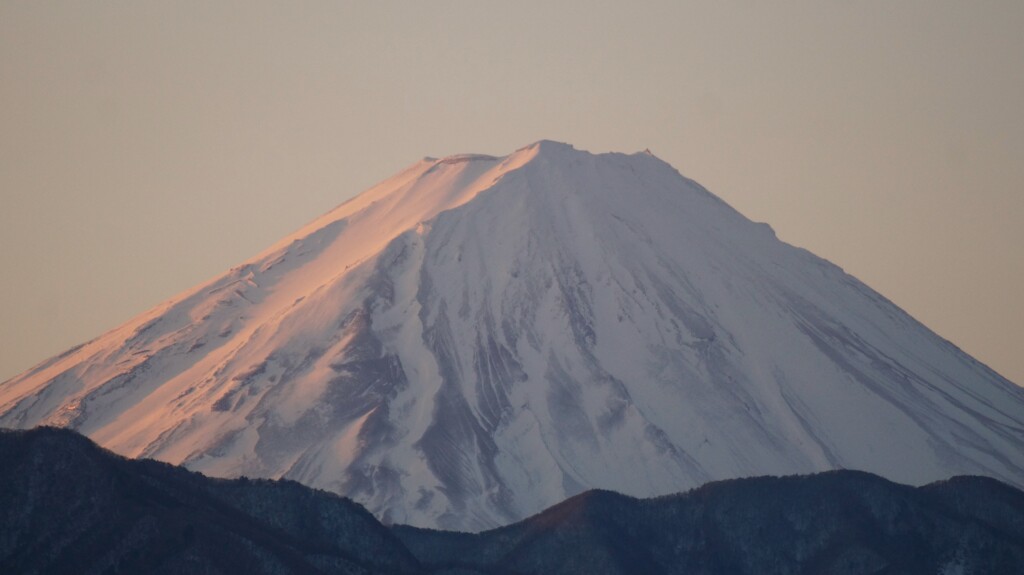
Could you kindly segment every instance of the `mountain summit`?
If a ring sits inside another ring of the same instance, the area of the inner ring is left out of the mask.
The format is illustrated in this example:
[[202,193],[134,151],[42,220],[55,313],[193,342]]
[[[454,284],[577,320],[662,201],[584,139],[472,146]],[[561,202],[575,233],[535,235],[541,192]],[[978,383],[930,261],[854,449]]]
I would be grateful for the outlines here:
[[0,426],[25,428],[45,424],[71,427],[123,455],[152,457],[218,476],[285,477],[352,497],[386,521],[470,531],[509,523],[592,487],[646,497],[675,492],[715,479],[854,467],[915,485],[959,474],[981,474],[1024,486],[1024,391],[922,326],[889,301],[827,261],[778,240],[768,225],[752,222],[651,154],[592,154],[545,140],[504,157],[468,155],[424,159],[319,218],[255,258],[97,338],[0,385]]

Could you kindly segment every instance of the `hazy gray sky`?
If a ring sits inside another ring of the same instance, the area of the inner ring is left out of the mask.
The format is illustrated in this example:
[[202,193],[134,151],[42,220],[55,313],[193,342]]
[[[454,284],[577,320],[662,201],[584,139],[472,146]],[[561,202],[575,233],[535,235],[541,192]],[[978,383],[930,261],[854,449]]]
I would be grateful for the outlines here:
[[260,2],[72,2],[0,0],[0,381],[245,260],[302,224],[419,158],[465,152],[503,154],[544,137],[596,152],[651,150],[753,219],[770,223],[782,239],[826,257],[872,286],[946,338],[1020,385],[1024,383],[1024,49],[1024,2],[878,2],[550,2]]

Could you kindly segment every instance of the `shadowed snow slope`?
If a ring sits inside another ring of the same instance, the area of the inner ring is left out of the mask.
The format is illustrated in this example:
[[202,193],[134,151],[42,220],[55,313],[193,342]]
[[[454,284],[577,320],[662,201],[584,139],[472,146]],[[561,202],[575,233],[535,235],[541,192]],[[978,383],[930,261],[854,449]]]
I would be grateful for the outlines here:
[[545,140],[503,158],[469,155],[423,160],[325,215],[245,264],[93,340],[0,385],[0,426],[25,428],[43,424],[72,427],[120,454],[152,457],[218,476],[284,477],[353,497],[387,522],[475,530],[518,520],[590,487],[639,496],[661,495],[723,478],[857,468],[915,485],[959,474],[982,474],[1024,486],[1024,391],[931,332],[877,293],[825,260],[777,240],[769,226],[752,222],[651,154],[591,154]]

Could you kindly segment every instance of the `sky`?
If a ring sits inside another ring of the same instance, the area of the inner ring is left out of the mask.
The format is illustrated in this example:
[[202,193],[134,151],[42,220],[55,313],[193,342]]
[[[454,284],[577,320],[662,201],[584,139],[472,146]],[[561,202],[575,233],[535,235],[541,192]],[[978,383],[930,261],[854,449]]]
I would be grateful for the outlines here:
[[754,220],[770,223],[782,240],[810,250],[858,277],[941,335],[1018,384],[1024,384],[1024,64],[1024,1],[709,2],[477,1],[390,2],[144,1],[64,2],[0,1],[0,381],[91,338],[248,258],[327,210],[423,157],[469,152],[502,155],[540,139],[556,139],[593,152],[650,150]]

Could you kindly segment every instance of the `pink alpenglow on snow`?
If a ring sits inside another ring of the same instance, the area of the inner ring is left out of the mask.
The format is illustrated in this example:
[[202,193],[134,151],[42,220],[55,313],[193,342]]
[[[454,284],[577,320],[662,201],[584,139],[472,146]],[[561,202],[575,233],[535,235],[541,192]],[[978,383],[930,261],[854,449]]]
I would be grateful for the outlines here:
[[251,260],[117,328],[0,385],[0,425],[25,428],[45,424],[72,427],[124,456],[159,458],[216,476],[285,477],[352,497],[386,521],[467,530],[489,528],[528,516],[583,490],[598,487],[643,497],[678,492],[714,479],[850,468],[878,473],[898,482],[923,483],[959,474],[982,474],[1024,487],[1024,392],[923,326],[880,295],[827,261],[778,240],[769,227],[749,220],[650,153],[596,155],[544,140],[503,157],[468,155],[424,159],[319,218]]

